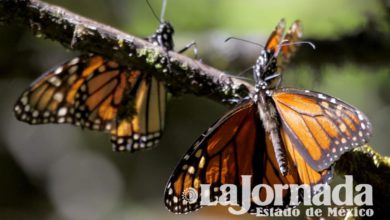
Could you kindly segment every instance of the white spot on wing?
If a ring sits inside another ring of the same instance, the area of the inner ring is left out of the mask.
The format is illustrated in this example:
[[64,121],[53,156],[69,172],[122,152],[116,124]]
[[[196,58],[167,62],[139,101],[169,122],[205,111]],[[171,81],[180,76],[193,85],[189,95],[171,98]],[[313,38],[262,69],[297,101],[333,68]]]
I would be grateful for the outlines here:
[[63,107],[59,109],[58,112],[58,116],[65,116],[67,112],[67,108],[65,107]]
[[34,111],[32,114],[32,116],[35,117],[33,118],[38,117],[39,113],[38,111]]
[[56,75],[61,73],[63,71],[63,67],[62,66],[58,67],[55,71],[54,74],[56,74]]
[[16,105],[14,109],[18,114],[21,112],[21,109],[19,105]]
[[58,93],[55,93],[53,97],[54,99],[55,100],[59,102],[61,102],[62,101],[64,96],[63,95],[61,92],[56,92]]
[[78,63],[79,62],[79,58],[77,57],[73,59],[67,64],[70,65],[74,65]]
[[49,79],[48,81],[53,85],[56,87],[59,87],[61,85],[61,81],[58,77],[54,76],[50,78]]
[[73,66],[67,71],[71,74],[72,74],[76,72],[78,68],[78,66]]
[[21,99],[21,103],[24,105],[26,105],[28,101],[28,100],[27,96],[23,96]]
[[45,117],[49,117],[50,116],[50,112],[49,111],[45,111],[43,115]]
[[362,115],[359,111],[356,111],[356,112],[358,116],[359,120],[362,120],[360,121],[364,120],[364,119]]
[[327,98],[322,94],[318,94],[318,98],[326,100],[325,99]]

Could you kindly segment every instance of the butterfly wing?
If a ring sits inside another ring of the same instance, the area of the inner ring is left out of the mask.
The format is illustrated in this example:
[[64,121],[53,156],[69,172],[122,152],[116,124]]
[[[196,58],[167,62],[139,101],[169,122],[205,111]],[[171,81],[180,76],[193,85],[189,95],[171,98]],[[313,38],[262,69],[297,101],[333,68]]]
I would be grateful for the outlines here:
[[286,34],[284,34],[285,26],[285,22],[283,18],[278,24],[275,29],[271,34],[266,44],[265,49],[273,58],[276,58],[276,68],[275,72],[280,73],[284,72],[284,67],[290,60],[297,50],[297,44],[295,44],[302,36],[302,26],[299,20],[294,21],[288,30]]
[[[200,200],[200,196],[194,201],[190,201],[186,198],[187,194],[194,190],[197,194],[202,196],[200,186],[202,184],[210,184],[210,190],[204,194],[208,194],[211,202],[215,200],[215,196],[222,195],[218,188],[223,184],[233,184],[238,186],[238,195],[241,195],[242,188],[241,175],[251,175],[252,190],[255,185],[260,184],[266,184],[272,186],[275,184],[299,184],[304,183],[313,185],[319,183],[325,182],[325,177],[331,173],[327,171],[320,173],[312,169],[303,170],[307,167],[300,166],[298,171],[297,166],[292,166],[287,176],[282,176],[279,171],[272,144],[262,125],[258,115],[257,107],[253,102],[249,101],[238,106],[224,116],[205,133],[194,144],[179,163],[168,182],[165,192],[165,204],[168,209],[175,213],[185,213],[197,210],[201,207]],[[290,190],[284,190],[282,195],[283,199],[282,207],[289,203],[290,196]],[[263,189],[259,193],[260,200],[264,201],[267,196],[267,192]],[[288,159],[290,164],[297,164],[301,165],[302,161],[294,160],[289,154]],[[250,206],[252,213],[257,206],[252,202]],[[241,206],[243,201],[238,197],[238,204]],[[301,179],[300,175],[305,175],[305,179]],[[306,176],[314,176],[310,180]]]
[[76,94],[87,78],[93,74],[96,69],[103,65],[104,59],[100,56],[96,56],[82,55],[84,56],[77,57],[44,74],[34,82],[30,86],[21,96],[15,104],[14,111],[17,118],[22,121],[32,124],[59,123],[75,123],[74,119],[75,115],[76,105],[75,106]]
[[[302,36],[302,26],[300,21],[296,20],[292,24],[284,37],[283,42],[281,45],[281,51],[278,60],[281,61],[281,65],[288,63],[297,50],[297,44],[294,44],[299,41]],[[283,45],[283,44],[287,44],[288,45]]]
[[[151,76],[151,74],[146,74],[142,75],[139,71],[136,72],[139,77],[130,77],[129,80],[131,85],[135,85],[125,92],[125,99],[118,108],[117,117],[115,121],[115,129],[112,130],[111,142],[113,143],[114,150],[119,151],[136,151],[142,149],[147,149],[157,144],[161,136],[164,127],[166,92],[164,83]],[[131,100],[133,100],[133,105],[130,107]],[[136,113],[130,117],[131,112]]]
[[282,74],[284,70],[284,66],[290,59],[295,53],[297,49],[296,44],[302,35],[302,27],[300,21],[295,21],[289,29],[285,35],[285,22],[283,18],[278,24],[275,29],[271,34],[266,44],[264,49],[261,54],[256,63],[256,66],[262,74],[259,74],[259,77],[265,78],[268,83],[270,87],[277,87],[281,83],[281,79],[280,74]]
[[[163,126],[165,107],[165,89],[162,82],[158,82],[151,74],[135,71],[128,67],[121,66],[98,55],[82,55],[45,74],[31,85],[18,100],[14,109],[16,116],[19,120],[32,124],[57,123],[68,123],[94,130],[111,132],[112,136],[113,149],[120,151],[126,150],[131,151],[152,146],[158,139]],[[136,113],[134,117],[130,117],[132,113]]]
[[[314,185],[319,184],[328,184],[333,176],[333,171],[332,167],[325,169],[321,171],[318,171],[314,169],[309,165],[301,154],[297,149],[296,145],[290,138],[286,132],[282,129],[280,129],[282,140],[287,153],[288,157],[290,157],[289,164],[289,171],[298,172],[299,180],[300,184],[307,184],[313,187]],[[312,191],[313,196],[316,192]]]
[[291,143],[303,158],[313,169],[320,171],[329,168],[334,161],[338,160],[343,153],[366,143],[371,133],[371,125],[368,119],[364,114],[354,107],[340,100],[324,94],[306,90],[304,91],[296,89],[284,88],[274,92],[272,96],[282,123],[282,133],[286,141]]
[[275,29],[271,34],[269,37],[265,46],[265,51],[266,49],[267,53],[274,54],[278,52],[279,51],[281,42],[282,42],[285,30],[285,20],[283,19],[281,19]]

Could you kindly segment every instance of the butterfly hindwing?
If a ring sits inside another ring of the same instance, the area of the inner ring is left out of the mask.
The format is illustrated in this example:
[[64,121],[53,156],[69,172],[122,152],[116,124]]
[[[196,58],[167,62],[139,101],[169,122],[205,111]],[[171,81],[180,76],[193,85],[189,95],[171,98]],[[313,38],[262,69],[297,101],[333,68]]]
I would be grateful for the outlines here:
[[287,136],[306,162],[315,170],[320,171],[330,167],[343,153],[366,143],[371,133],[371,127],[370,123],[365,115],[354,107],[340,100],[324,94],[306,90],[304,91],[296,89],[284,88],[274,92],[272,96],[281,120],[283,131]]
[[[130,151],[137,151],[135,150],[150,148],[158,143],[164,127],[166,92],[164,83],[159,81],[154,77],[147,73],[142,80],[139,78],[135,79],[133,88],[125,92],[127,99],[129,99],[133,102],[133,106],[122,104],[119,110],[121,112],[115,122],[115,129],[112,130],[111,142],[113,143],[114,150],[121,151],[125,150]],[[127,116],[132,112],[135,113],[132,117]],[[129,100],[128,100],[124,103],[129,103]]]
[[[292,142],[290,138],[286,132],[281,128],[280,131],[284,146],[286,150],[287,154],[291,159],[289,162],[289,170],[296,170],[299,176],[299,184],[307,184],[313,187],[317,184],[328,184],[333,176],[333,171],[332,167],[330,167],[321,171],[318,171],[314,169],[306,162],[304,158],[301,154],[297,149],[297,147],[294,142]],[[313,196],[316,192],[311,191]]]

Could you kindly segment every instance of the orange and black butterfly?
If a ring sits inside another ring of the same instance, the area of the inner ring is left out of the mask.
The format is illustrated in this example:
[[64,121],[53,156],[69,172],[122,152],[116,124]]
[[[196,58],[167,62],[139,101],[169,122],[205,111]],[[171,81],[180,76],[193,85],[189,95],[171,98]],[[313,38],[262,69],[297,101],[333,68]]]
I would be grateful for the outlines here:
[[[179,163],[169,180],[165,192],[165,206],[174,213],[186,213],[196,210],[201,207],[200,201],[202,196],[207,196],[211,202],[221,195],[220,186],[224,184],[235,184],[238,189],[238,205],[242,206],[242,186],[241,175],[251,175],[251,188],[259,184],[266,184],[272,187],[276,184],[307,184],[312,187],[321,183],[327,184],[332,176],[332,165],[343,153],[366,143],[371,133],[371,126],[366,116],[356,108],[336,98],[317,92],[288,88],[280,88],[282,66],[291,56],[295,52],[298,41],[302,34],[302,29],[299,21],[295,21],[286,34],[284,34],[285,24],[283,19],[271,35],[264,49],[258,59],[253,69],[256,86],[254,94],[226,114],[213,125],[197,140]],[[284,207],[289,205],[291,191],[285,189],[282,194]],[[258,197],[262,202],[269,196],[264,188],[261,188]],[[200,196],[189,202],[187,193],[194,191]],[[202,193],[200,188],[202,184],[209,184],[209,190]],[[253,212],[258,206],[252,199],[249,212]]]
[[[110,133],[114,151],[135,151],[152,147],[159,141],[164,125],[166,98],[166,89],[163,82],[156,79],[151,72],[138,70],[130,66],[123,66],[112,60],[107,59],[100,55],[90,54],[77,57],[47,72],[34,82],[30,86],[21,96],[15,105],[14,110],[16,117],[20,120],[32,124],[61,123],[68,123],[94,130],[103,131]],[[151,43],[161,46],[165,51],[174,50],[173,38],[174,30],[170,23],[162,21],[154,35],[146,39]]]

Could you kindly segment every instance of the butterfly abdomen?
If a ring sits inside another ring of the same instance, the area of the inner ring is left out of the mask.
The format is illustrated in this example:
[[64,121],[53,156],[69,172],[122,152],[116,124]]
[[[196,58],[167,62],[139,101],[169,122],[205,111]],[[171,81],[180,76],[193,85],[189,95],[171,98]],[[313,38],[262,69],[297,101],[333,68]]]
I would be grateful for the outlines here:
[[276,159],[278,163],[280,171],[284,176],[287,175],[288,169],[286,154],[279,131],[279,124],[280,126],[279,120],[275,106],[272,100],[265,94],[264,90],[260,90],[259,95],[259,99],[257,104],[259,112],[260,119],[262,120],[265,131],[269,134],[274,148]]

